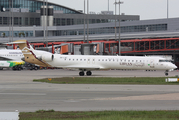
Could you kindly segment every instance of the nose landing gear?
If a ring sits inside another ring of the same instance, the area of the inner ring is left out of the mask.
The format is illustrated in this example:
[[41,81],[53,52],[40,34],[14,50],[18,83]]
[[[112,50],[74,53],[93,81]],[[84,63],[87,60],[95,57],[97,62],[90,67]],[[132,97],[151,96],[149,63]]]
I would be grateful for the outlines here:
[[166,70],[165,73],[166,76],[168,76],[168,70]]

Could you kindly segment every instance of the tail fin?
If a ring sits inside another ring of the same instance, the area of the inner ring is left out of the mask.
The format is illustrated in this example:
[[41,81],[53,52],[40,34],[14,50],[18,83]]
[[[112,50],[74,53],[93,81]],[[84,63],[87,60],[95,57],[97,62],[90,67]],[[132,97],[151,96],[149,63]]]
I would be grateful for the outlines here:
[[29,44],[27,40],[16,40],[18,41],[14,41],[13,43],[18,44],[18,45],[21,50],[23,54],[31,54],[31,51],[35,51],[34,50],[30,44]]
[[46,67],[50,66],[50,65],[41,60],[39,60],[36,54],[34,53],[36,53],[32,46],[31,46],[27,40],[18,40],[13,42],[14,44],[18,44],[18,45],[24,56],[24,58],[23,59],[27,62],[34,64],[36,64],[40,66]]

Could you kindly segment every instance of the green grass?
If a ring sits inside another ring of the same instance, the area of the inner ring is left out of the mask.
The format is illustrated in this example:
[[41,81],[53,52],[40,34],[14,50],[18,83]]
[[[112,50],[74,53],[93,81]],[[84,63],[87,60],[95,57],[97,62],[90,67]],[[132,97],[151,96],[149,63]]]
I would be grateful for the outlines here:
[[165,81],[166,77],[133,77],[125,78],[127,77],[123,78],[112,78],[108,77],[110,78],[104,77],[65,77],[61,78],[51,78],[51,80],[48,80],[48,78],[45,79],[33,80],[35,82],[44,82],[58,84],[141,84],[158,85],[179,85],[179,82],[168,82],[166,83]]
[[20,113],[20,120],[60,120],[73,120],[71,119],[78,120],[178,120],[179,118],[179,111],[95,111],[77,112],[59,112],[61,111],[56,112],[53,110],[46,111],[44,110],[40,110],[35,112],[30,112],[26,113],[24,112]]

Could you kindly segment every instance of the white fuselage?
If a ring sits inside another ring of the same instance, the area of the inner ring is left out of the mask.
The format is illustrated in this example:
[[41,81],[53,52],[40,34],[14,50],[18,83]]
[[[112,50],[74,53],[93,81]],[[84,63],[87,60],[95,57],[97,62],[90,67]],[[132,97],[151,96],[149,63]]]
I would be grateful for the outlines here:
[[16,50],[10,49],[12,50],[8,49],[1,49],[0,52],[0,67],[13,67],[9,65],[11,64],[9,63],[16,62],[22,62],[22,60],[21,60],[24,56],[21,51],[22,50]]
[[14,61],[21,61],[21,58],[25,57],[24,56],[21,51],[21,50],[7,49],[1,49],[0,52],[0,58],[4,58],[4,60],[8,60],[7,59]]
[[[51,66],[65,68],[75,68],[84,69],[82,68],[89,70],[94,68],[95,69],[136,69],[155,70],[170,70],[176,68],[176,66],[172,63],[168,61],[166,63],[164,58],[158,57],[147,57],[129,56],[107,56],[81,55],[64,55],[54,54],[54,58],[52,62],[46,62],[51,65]],[[159,62],[161,61],[159,60],[164,60],[164,61]]]

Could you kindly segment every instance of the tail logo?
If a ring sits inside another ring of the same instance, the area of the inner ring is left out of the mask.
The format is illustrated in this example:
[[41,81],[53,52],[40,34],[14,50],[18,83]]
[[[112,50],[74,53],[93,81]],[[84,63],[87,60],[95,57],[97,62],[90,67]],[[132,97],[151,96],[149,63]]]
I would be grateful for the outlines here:
[[29,51],[31,51],[29,48],[25,47],[21,50],[23,54],[33,54]]

